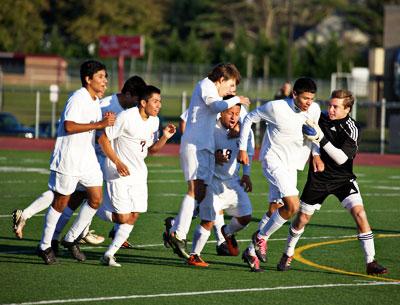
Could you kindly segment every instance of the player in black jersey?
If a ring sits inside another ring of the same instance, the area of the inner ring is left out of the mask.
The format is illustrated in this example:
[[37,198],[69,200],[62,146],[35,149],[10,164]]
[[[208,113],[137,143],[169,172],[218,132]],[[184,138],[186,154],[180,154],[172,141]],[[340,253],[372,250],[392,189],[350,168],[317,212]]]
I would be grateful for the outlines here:
[[279,271],[289,271],[295,247],[305,227],[309,222],[315,210],[319,210],[327,196],[333,194],[341,201],[343,207],[349,210],[357,225],[359,239],[364,253],[366,264],[366,273],[371,274],[387,274],[387,269],[377,263],[374,258],[375,254],[373,235],[363,206],[363,202],[353,169],[353,161],[357,152],[360,139],[357,123],[349,115],[354,103],[354,99],[351,92],[346,90],[334,90],[329,101],[328,111],[321,114],[318,124],[308,121],[303,126],[303,133],[307,139],[319,145],[319,152],[315,152],[310,164],[307,181],[300,199],[301,203],[300,210],[290,226],[286,249],[277,267]]

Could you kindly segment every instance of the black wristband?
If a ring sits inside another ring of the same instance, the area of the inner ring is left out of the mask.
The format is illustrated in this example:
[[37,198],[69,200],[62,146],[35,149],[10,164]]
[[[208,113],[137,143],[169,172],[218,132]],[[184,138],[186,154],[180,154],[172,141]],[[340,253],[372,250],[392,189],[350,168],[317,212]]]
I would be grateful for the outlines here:
[[320,142],[320,147],[321,147],[325,146],[329,141],[325,138],[327,137],[323,137]]

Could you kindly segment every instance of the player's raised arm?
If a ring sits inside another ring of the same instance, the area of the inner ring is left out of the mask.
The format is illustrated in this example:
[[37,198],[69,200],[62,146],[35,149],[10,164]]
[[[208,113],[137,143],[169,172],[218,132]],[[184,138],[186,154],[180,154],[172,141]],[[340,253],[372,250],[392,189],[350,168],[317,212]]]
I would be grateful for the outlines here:
[[163,134],[160,139],[153,144],[153,145],[149,147],[149,153],[153,154],[154,153],[158,152],[166,143],[176,132],[176,126],[172,124],[168,124],[163,130]]

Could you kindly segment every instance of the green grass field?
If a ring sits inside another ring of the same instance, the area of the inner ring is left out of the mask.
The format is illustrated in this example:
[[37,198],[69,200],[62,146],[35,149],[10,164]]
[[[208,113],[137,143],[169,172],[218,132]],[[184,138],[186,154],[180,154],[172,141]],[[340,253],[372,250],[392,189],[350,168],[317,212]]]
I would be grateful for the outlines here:
[[[379,277],[367,276],[359,242],[354,238],[356,231],[352,218],[333,197],[329,198],[319,213],[315,215],[300,241],[297,255],[289,272],[278,272],[275,268],[283,250],[288,228],[287,224],[269,240],[269,262],[263,265],[267,271],[263,273],[252,273],[239,257],[220,257],[216,255],[212,236],[202,255],[211,266],[203,269],[188,266],[161,243],[163,219],[176,213],[186,188],[177,157],[149,157],[149,211],[140,217],[129,240],[136,246],[131,250],[120,250],[116,256],[123,268],[101,267],[99,260],[110,240],[108,238],[102,247],[82,247],[88,258],[85,263],[78,263],[63,251],[58,258],[58,265],[46,266],[34,252],[41,236],[44,212],[30,219],[25,227],[23,240],[16,240],[11,229],[11,212],[16,208],[24,208],[41,193],[47,189],[49,153],[34,152],[0,151],[0,282],[0,304],[175,304],[387,304],[395,305],[400,299],[400,241],[399,210],[400,187],[400,170],[395,168],[363,167],[356,168],[369,219],[374,231],[377,260],[389,269],[389,274]],[[268,189],[261,173],[260,163],[254,162],[253,169],[254,190],[251,195],[254,211],[253,220],[248,228],[237,235],[241,251],[247,246],[249,239],[265,209]],[[98,234],[107,235],[111,225],[95,218],[92,227]],[[302,172],[299,177],[300,189],[304,184],[305,176]],[[199,222],[195,219],[192,228]]]

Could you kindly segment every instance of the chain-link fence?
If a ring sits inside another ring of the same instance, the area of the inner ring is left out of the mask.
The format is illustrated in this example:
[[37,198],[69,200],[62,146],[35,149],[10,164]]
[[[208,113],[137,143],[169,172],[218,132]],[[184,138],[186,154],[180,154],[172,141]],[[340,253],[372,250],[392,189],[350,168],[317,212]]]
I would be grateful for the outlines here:
[[[79,65],[82,61],[75,60],[68,63],[66,82],[60,84],[59,98],[57,103],[50,102],[50,96],[49,85],[32,85],[34,81],[27,84],[10,84],[3,82],[0,74],[0,111],[13,113],[23,124],[39,128],[35,125],[40,124],[41,133],[39,135],[43,137],[51,135],[51,123],[54,117],[58,118],[70,93],[80,87]],[[146,63],[131,61],[125,70],[125,79],[134,74],[141,75],[147,83],[160,87],[162,91],[163,105],[160,115],[164,120],[178,123],[181,112],[189,102],[191,93],[196,83],[206,75],[210,67],[206,65],[162,64],[149,68]],[[400,152],[400,103],[388,101],[384,103],[380,101],[373,102],[359,100],[354,108],[353,113],[361,126],[362,138],[360,150],[366,152]],[[272,99],[276,92],[285,80],[278,78],[267,79],[255,78],[243,78],[238,89],[238,93],[249,97],[252,101],[251,109]],[[326,109],[326,100],[330,93],[330,80],[316,80],[318,89],[317,97],[322,109]],[[118,77],[116,61],[106,62],[109,75],[109,93],[117,92]],[[255,127],[258,144],[262,136],[263,128]]]

